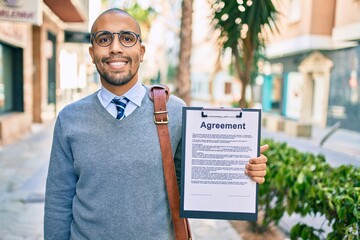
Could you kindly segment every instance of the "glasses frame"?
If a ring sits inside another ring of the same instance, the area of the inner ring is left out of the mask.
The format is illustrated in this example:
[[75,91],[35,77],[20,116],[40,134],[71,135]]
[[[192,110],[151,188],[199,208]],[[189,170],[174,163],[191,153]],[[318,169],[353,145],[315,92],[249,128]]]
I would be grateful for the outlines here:
[[[115,37],[114,35],[116,34],[118,35],[118,39],[121,44],[122,45],[129,48],[135,46],[139,39],[140,44],[142,41],[140,34],[134,33],[136,32],[129,31],[125,31],[113,32],[105,30],[101,30],[91,34],[91,43],[92,45],[94,41],[98,46],[102,47],[106,47],[110,46],[113,42]],[[101,45],[96,41],[95,40],[96,35],[100,33],[105,33],[103,32],[107,32],[111,34],[112,40],[108,42],[110,43],[104,46]],[[136,39],[133,45],[124,45],[120,39],[121,35],[123,34],[126,33],[134,35],[136,38]]]

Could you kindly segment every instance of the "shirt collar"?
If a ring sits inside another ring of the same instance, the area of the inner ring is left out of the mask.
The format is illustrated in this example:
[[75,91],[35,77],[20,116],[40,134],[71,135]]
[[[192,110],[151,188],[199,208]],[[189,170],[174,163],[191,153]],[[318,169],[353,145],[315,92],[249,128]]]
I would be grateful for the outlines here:
[[141,104],[144,97],[146,93],[146,90],[144,86],[138,81],[135,85],[124,94],[128,99],[139,107],[141,107]]
[[138,82],[122,96],[118,96],[112,93],[102,86],[98,94],[100,100],[102,104],[105,108],[111,103],[111,100],[115,97],[122,97],[126,96],[128,99],[139,107],[141,107],[141,103],[146,93],[146,90],[144,86],[138,81]]

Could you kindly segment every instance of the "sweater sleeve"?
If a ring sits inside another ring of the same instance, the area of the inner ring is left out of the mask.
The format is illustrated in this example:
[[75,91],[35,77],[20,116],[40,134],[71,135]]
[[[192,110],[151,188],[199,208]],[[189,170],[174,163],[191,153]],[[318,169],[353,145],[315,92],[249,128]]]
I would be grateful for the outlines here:
[[70,238],[70,227],[73,219],[72,210],[72,203],[75,192],[77,177],[73,168],[73,160],[70,145],[65,136],[61,123],[60,118],[58,118],[55,125],[50,160],[46,185],[45,205],[44,224],[44,238],[47,240],[53,240],[57,239],[62,240]]

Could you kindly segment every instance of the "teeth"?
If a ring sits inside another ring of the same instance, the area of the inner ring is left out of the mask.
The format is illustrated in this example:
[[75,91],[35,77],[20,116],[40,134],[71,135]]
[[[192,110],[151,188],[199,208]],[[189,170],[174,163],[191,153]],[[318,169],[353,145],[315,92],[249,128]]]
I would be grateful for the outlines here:
[[123,62],[112,62],[108,64],[111,66],[123,66],[127,63]]

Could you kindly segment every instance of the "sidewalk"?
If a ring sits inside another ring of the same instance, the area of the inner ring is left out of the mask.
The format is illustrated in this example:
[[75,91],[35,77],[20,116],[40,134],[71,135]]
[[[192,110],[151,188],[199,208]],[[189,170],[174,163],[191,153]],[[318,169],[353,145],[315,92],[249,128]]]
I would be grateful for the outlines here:
[[305,152],[310,152],[316,154],[321,154],[325,155],[327,161],[331,166],[336,167],[340,166],[342,164],[348,165],[360,166],[360,132],[351,131],[346,129],[340,128],[333,132],[321,146],[320,145],[321,140],[330,132],[330,128],[325,128],[313,127],[312,132],[311,138],[308,138],[291,136],[283,132],[275,132],[269,131],[263,127],[262,132],[262,139],[269,138],[279,142],[286,142],[290,146],[294,147],[300,151]]
[[[52,138],[53,122],[33,126],[33,133],[14,144],[3,147],[0,151],[0,234],[0,240],[43,240],[43,215],[45,184]],[[241,240],[241,238],[234,229],[229,221],[219,220],[190,219],[190,223],[192,230],[194,240]]]
[[18,240],[22,239],[31,240],[39,240],[43,239],[43,229],[42,231],[45,181],[51,144],[52,132],[53,123],[49,123],[41,125],[34,125],[32,133],[16,143],[3,147],[0,151],[0,216],[0,239],[9,240]]
[[[53,122],[33,126],[33,133],[14,144],[3,147],[0,152],[0,239],[9,240],[39,240],[43,239],[43,210],[45,183],[52,138]],[[277,141],[283,141],[296,148],[300,151],[304,151],[325,154],[326,158],[333,166],[337,166],[341,164],[352,164],[360,166],[360,133],[339,129],[331,135],[321,148],[319,145],[321,138],[327,133],[328,129],[313,128],[313,135],[311,139],[293,137],[280,132],[270,132],[262,128],[262,138],[272,138]],[[229,221],[219,220],[190,219],[194,240],[240,240],[242,239],[234,229]],[[292,216],[281,222],[280,226],[285,232],[291,228],[291,222],[297,222],[300,217]]]

